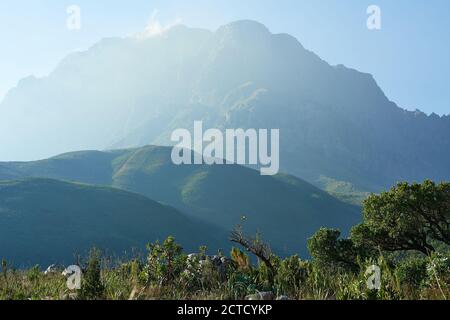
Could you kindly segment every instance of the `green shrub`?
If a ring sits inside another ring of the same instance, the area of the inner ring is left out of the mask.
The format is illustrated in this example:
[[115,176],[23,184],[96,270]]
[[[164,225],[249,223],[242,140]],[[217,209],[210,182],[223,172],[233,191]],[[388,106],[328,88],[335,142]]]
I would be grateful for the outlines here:
[[170,236],[161,244],[158,242],[148,245],[147,248],[149,252],[147,260],[147,264],[144,271],[144,277],[147,283],[153,282],[160,286],[171,284],[175,281],[187,267],[186,263],[187,257],[183,254],[181,246],[176,243],[174,238]]
[[41,274],[39,265],[37,265],[28,270],[27,275],[27,277],[30,282],[34,282],[38,280]]
[[407,286],[416,289],[423,285],[427,277],[427,259],[422,257],[409,257],[399,263],[396,267],[396,274],[402,286]]
[[93,300],[104,299],[105,288],[102,282],[101,275],[101,255],[100,250],[94,249],[90,252],[89,256],[86,270],[82,278],[82,286],[80,294],[80,298],[84,300]]
[[450,298],[447,295],[449,290],[450,284],[450,260],[447,252],[447,255],[441,254],[443,253],[434,252],[429,258],[426,268],[427,276],[427,285],[438,289],[444,299]]
[[296,255],[282,260],[277,266],[277,274],[275,278],[275,284],[276,290],[279,295],[286,295],[291,297],[295,297],[305,285],[310,271],[310,265],[307,261],[303,261]]
[[360,271],[357,261],[358,255],[358,250],[354,245],[351,239],[342,239],[340,230],[332,229],[320,228],[308,241],[308,248],[310,253],[313,258],[313,262],[321,269],[330,269],[334,270],[338,269],[342,269],[354,272]]

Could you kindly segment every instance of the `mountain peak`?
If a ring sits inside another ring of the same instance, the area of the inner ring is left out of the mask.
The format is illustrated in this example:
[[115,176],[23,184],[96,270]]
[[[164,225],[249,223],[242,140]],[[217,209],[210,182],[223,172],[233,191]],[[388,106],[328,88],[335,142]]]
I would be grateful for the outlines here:
[[230,23],[219,28],[217,31],[218,34],[223,33],[230,33],[244,35],[269,35],[271,34],[268,28],[263,24],[253,20],[239,20]]

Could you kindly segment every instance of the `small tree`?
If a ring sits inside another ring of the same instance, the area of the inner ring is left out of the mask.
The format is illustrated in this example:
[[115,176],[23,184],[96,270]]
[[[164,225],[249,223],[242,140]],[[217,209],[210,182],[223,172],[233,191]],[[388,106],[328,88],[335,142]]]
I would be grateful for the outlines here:
[[176,243],[174,237],[170,236],[161,244],[158,242],[148,245],[149,254],[147,260],[147,266],[146,270],[147,274],[147,281],[157,281],[161,285],[165,285],[174,281],[186,268],[186,256],[184,256],[182,247]]
[[357,271],[359,267],[357,263],[358,251],[351,239],[340,239],[341,233],[339,230],[322,228],[314,234],[308,241],[308,248],[313,260],[319,267],[340,268],[349,269],[353,271]]
[[104,286],[101,279],[101,252],[97,249],[92,249],[90,252],[87,267],[85,273],[83,277],[83,281],[81,291],[81,298],[88,300],[102,299],[104,296],[105,287]]
[[353,228],[351,237],[355,244],[375,247],[385,251],[399,251],[416,250],[428,255],[435,251],[431,240],[435,240],[450,244],[450,183],[435,184],[431,181],[427,180],[421,184],[400,183],[389,191],[378,195],[372,195],[364,201],[364,219],[363,223]]

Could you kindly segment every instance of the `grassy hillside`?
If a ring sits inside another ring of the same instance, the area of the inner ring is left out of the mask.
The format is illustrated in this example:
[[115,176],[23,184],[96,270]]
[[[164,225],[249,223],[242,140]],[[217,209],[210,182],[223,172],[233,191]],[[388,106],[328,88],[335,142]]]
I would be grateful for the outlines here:
[[74,253],[85,255],[87,251],[94,246],[104,249],[120,256],[134,248],[143,250],[149,241],[163,240],[170,234],[182,239],[187,251],[196,249],[205,242],[212,247],[219,248],[219,243],[214,239],[221,237],[224,244],[225,235],[212,227],[187,217],[173,208],[162,205],[143,196],[107,187],[96,187],[82,184],[70,183],[46,179],[27,179],[18,181],[0,181],[0,257],[14,262],[16,266],[40,264],[45,266],[51,263],[74,263]]
[[228,230],[241,223],[248,232],[260,231],[280,254],[300,253],[306,255],[306,241],[319,227],[335,227],[345,231],[360,220],[360,209],[339,201],[323,191],[301,180],[291,176],[261,176],[258,171],[239,166],[176,166],[172,164],[170,157],[171,148],[149,146],[144,148],[106,152],[89,152],[73,153],[42,161],[26,163],[11,163],[3,165],[20,172],[25,176],[36,176],[75,180],[85,182],[109,185],[143,195],[175,207],[194,217]]
[[344,202],[356,205],[361,206],[363,201],[370,195],[370,193],[358,190],[354,185],[348,182],[340,181],[330,178],[323,176],[319,178],[318,184],[321,188],[330,194]]

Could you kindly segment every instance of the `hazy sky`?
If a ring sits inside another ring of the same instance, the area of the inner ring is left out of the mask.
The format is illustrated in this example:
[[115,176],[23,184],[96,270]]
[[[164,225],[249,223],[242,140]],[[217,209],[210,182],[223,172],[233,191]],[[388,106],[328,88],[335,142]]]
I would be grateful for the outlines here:
[[[405,108],[412,109],[418,108],[428,113],[450,114],[450,1],[446,0],[370,0],[178,0],[75,0],[71,1],[33,0],[0,0],[0,98],[22,78],[32,74],[42,76],[48,74],[65,55],[75,50],[84,50],[105,36],[124,36],[142,31],[157,12],[156,19],[164,26],[180,20],[185,25],[215,30],[221,25],[240,19],[252,19],[262,22],[274,33],[288,33],[297,37],[302,44],[332,64],[342,64],[366,72],[372,73],[389,98]],[[369,31],[366,26],[366,9],[371,3],[381,7],[382,27],[381,31]],[[81,9],[82,27],[80,31],[71,31],[66,28],[67,13],[66,8],[70,5],[78,5]]]

